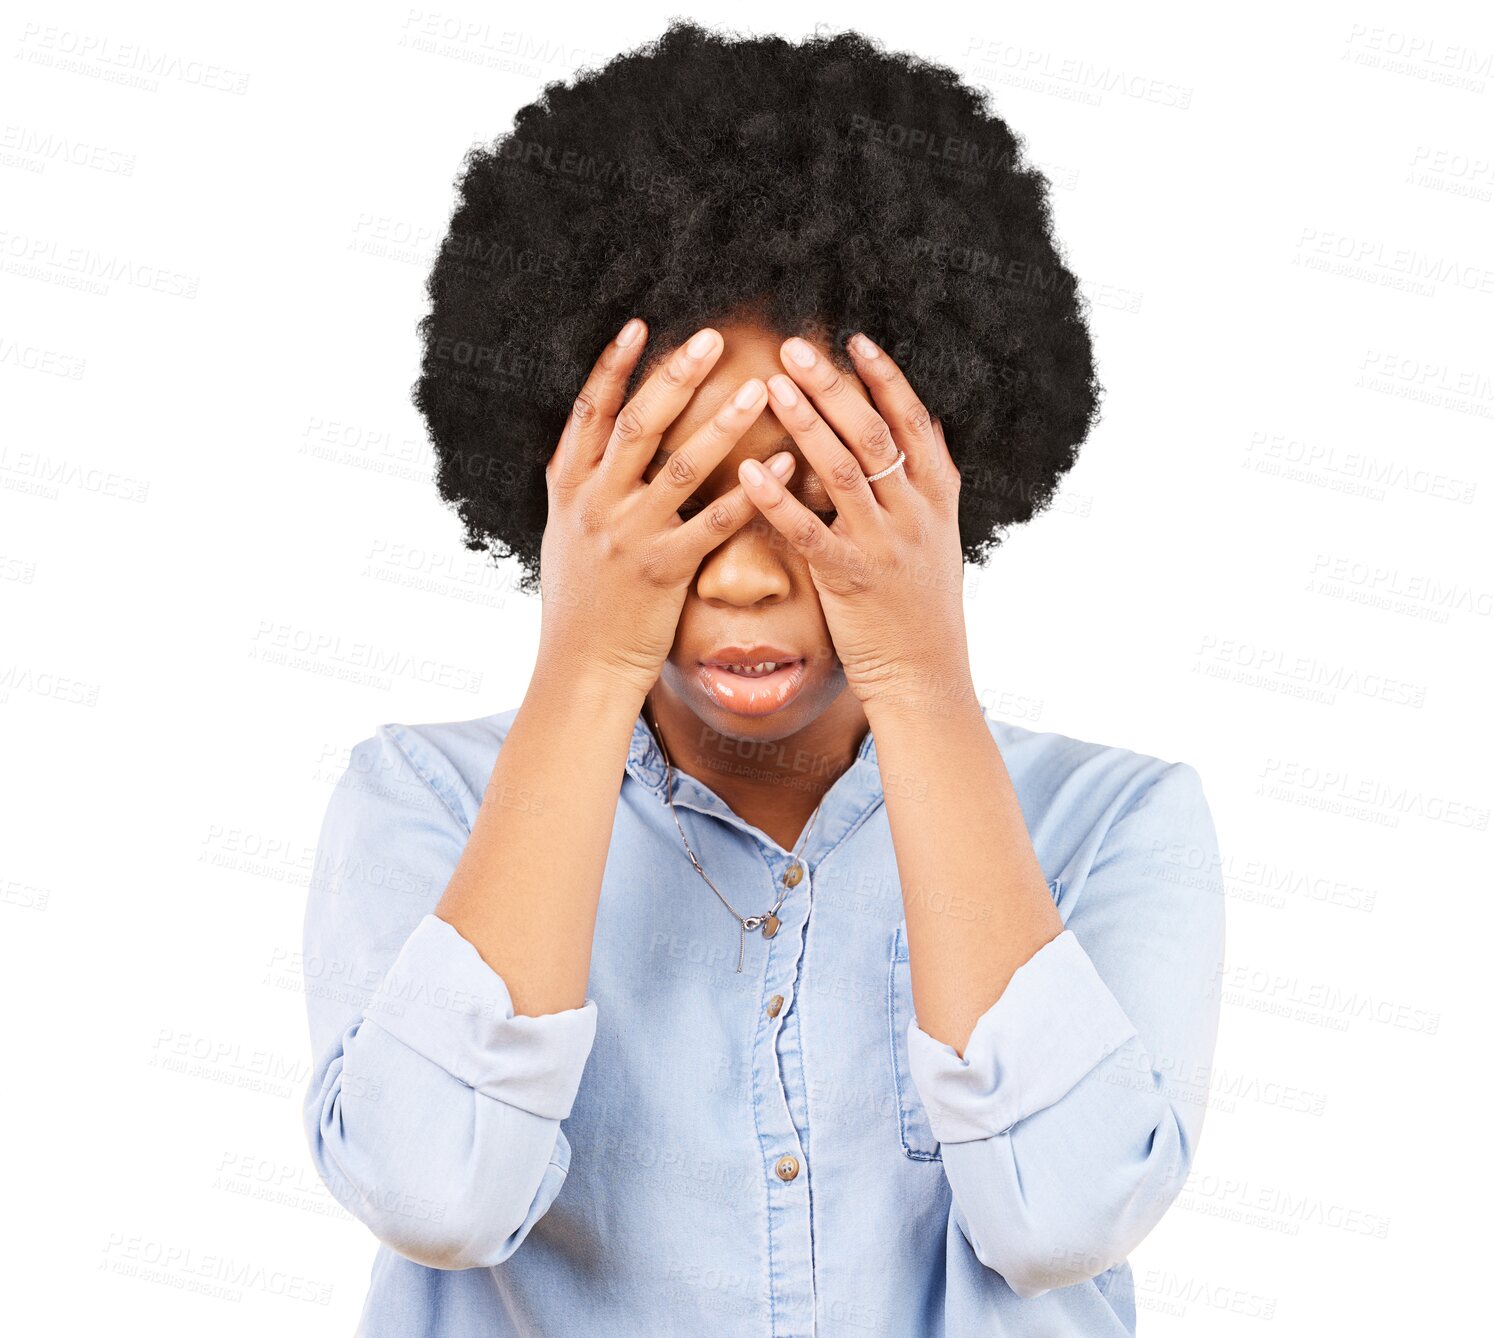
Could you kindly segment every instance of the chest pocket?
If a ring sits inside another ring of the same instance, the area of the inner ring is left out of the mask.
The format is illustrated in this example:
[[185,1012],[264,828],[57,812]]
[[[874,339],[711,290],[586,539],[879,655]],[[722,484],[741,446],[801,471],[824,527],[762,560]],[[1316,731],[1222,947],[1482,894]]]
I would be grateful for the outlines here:
[[887,1002],[890,1060],[898,1115],[900,1139],[905,1155],[911,1159],[925,1161],[942,1161],[938,1143],[932,1132],[925,1109],[913,1083],[907,1053],[906,1035],[909,1024],[914,1018],[909,960],[903,925],[898,925],[893,938],[888,973]]

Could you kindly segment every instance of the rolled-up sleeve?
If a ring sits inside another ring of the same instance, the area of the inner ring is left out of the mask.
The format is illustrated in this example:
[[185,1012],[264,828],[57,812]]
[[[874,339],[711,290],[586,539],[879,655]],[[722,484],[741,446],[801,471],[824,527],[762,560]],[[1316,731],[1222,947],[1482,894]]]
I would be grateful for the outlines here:
[[[1136,1034],[1136,1029],[1101,978],[1071,929],[1065,929],[1017,971],[1000,999],[980,1017],[961,1057],[948,1044],[934,1040],[913,1022],[908,1035],[910,1069],[923,1100],[934,1135],[943,1144],[971,1141],[1005,1133],[1020,1121],[1057,1102],[1108,1055]],[[1052,1025],[1056,1018],[1066,1021],[1061,1029]]]
[[1017,970],[1001,996],[978,1020],[961,1056],[910,1021],[907,1033],[910,1073],[927,1112],[952,1190],[954,1219],[978,1257],[1023,1298],[1086,1280],[1120,1263],[1160,1219],[1185,1182],[1202,1128],[1219,1011],[1218,974],[1224,946],[1224,901],[1215,829],[1197,771],[1185,763],[1168,765],[1112,822],[1071,901],[1059,900],[1066,928]]
[[457,1269],[496,1264],[511,1256],[557,1197],[569,1169],[571,1150],[560,1124],[570,1113],[595,1036],[596,1003],[543,1016],[515,1016],[507,986],[455,927],[431,913],[469,837],[453,774],[397,726],[386,726],[357,746],[329,802],[319,837],[304,927],[302,960],[314,1060],[302,1120],[316,1169],[335,1197],[379,1239],[406,1258],[434,1268]]

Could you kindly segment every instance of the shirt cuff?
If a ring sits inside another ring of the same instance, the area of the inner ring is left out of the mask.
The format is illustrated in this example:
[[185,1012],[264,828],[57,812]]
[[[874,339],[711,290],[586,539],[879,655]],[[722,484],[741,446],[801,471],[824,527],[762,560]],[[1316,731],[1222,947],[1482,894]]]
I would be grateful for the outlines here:
[[562,1120],[569,1116],[595,1036],[597,1005],[589,997],[582,1007],[535,1016],[515,1015],[507,985],[460,932],[438,916],[426,914],[407,939],[363,1016],[480,1093],[541,1117]]
[[911,1078],[923,1101],[934,1136],[943,1144],[973,1141],[1005,1133],[1019,1121],[1057,1102],[1106,1056],[1138,1033],[1071,930],[1066,930],[1042,947],[1016,971],[999,999],[976,1021],[962,1058],[952,1047],[931,1037],[912,1020],[906,1031]]

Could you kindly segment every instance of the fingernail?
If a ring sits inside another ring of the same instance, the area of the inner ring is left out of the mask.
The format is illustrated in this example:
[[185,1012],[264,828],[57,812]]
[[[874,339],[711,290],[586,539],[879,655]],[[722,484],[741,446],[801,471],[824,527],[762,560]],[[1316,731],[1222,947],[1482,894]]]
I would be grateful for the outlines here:
[[621,329],[616,338],[617,345],[621,347],[629,347],[634,343],[642,331],[643,326],[641,320],[632,317]]
[[766,476],[761,466],[754,460],[749,459],[742,462],[741,469],[748,481],[754,485],[761,485],[765,480]]
[[700,358],[706,356],[715,346],[717,336],[714,330],[707,329],[699,332],[690,340],[687,346],[687,351],[690,356]]
[[874,359],[880,356],[880,349],[863,333],[858,332],[853,337],[852,344],[856,352],[868,360]]
[[806,341],[796,337],[788,342],[788,354],[792,361],[801,366],[806,367],[813,365],[816,360],[816,353]]
[[791,380],[783,374],[777,374],[769,379],[768,384],[776,400],[786,407],[791,407],[799,401]]
[[779,452],[768,461],[768,469],[780,479],[786,479],[794,468],[794,458],[790,452]]
[[763,388],[762,382],[754,378],[745,383],[739,390],[734,399],[734,405],[741,409],[748,409],[757,403],[761,396]]

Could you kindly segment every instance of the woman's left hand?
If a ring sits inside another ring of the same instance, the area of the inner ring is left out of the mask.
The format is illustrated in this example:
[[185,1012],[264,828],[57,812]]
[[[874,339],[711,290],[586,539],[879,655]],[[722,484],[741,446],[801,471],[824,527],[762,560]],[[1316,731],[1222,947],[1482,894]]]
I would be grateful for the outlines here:
[[[946,448],[941,424],[933,420],[891,357],[859,333],[847,344],[859,376],[874,397],[871,405],[832,363],[801,338],[786,340],[779,355],[788,374],[769,378],[770,406],[821,480],[838,514],[828,526],[755,461],[742,461],[738,473],[748,495],[783,539],[807,560],[848,685],[864,705],[901,704],[930,707],[943,700],[973,696],[964,626],[962,549],[958,525],[959,472]],[[873,483],[866,478],[897,462],[899,449],[907,453],[903,466]]]

